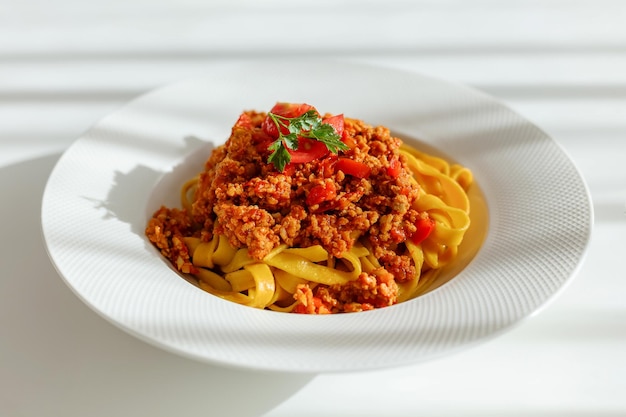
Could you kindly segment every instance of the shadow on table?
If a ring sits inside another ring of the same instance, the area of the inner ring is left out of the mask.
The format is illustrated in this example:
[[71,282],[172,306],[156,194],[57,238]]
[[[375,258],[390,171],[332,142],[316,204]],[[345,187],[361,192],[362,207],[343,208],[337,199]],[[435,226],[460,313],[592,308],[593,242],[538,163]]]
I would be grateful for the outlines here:
[[2,276],[0,283],[0,412],[27,417],[123,416],[179,417],[209,415],[256,416],[264,414],[297,392],[312,379],[313,375],[286,374],[229,369],[209,365],[173,355],[138,340],[118,329],[98,316],[78,299],[63,283],[48,258],[41,238],[40,223],[41,199],[46,180],[59,155],[52,155],[0,168],[0,189],[3,244],[0,253]]

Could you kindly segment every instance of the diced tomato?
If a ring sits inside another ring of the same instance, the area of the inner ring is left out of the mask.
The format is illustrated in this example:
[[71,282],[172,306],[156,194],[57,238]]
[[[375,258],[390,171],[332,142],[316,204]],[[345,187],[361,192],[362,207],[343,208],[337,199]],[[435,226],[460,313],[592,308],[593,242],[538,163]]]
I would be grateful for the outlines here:
[[343,114],[338,114],[340,115],[337,115],[325,118],[322,121],[323,124],[327,124],[332,125],[338,135],[343,138],[344,128],[345,123]]
[[[299,117],[311,109],[315,110],[314,106],[304,103],[297,104],[295,103],[287,103],[279,102],[274,105],[270,111],[270,112],[280,116],[291,118]],[[273,138],[278,138],[278,128],[272,119],[268,116],[263,120],[262,127],[263,131]],[[288,134],[289,133],[286,128],[282,128],[282,134]]]
[[347,158],[339,158],[335,165],[335,169],[343,171],[345,174],[353,176],[359,178],[366,178],[370,176],[371,170],[369,166],[364,163],[360,162]]
[[291,159],[290,163],[306,163],[320,158],[326,155],[330,152],[324,143],[311,139],[299,137],[298,140],[298,149],[294,150],[288,149],[289,154],[291,155]]
[[295,174],[296,170],[295,166],[292,164],[287,164],[283,172],[286,176],[292,176]]
[[300,116],[309,110],[316,108],[308,104],[304,103],[296,103],[278,102],[271,108],[270,112],[284,117],[293,118]]
[[336,154],[329,154],[324,159],[320,161],[320,167],[319,172],[322,177],[328,178],[334,175],[335,170],[334,166],[338,158]]
[[333,182],[325,182],[320,184],[313,186],[310,190],[306,198],[307,205],[311,206],[320,204],[326,201],[333,200],[336,196],[338,194]]
[[248,113],[242,113],[239,117],[234,126],[235,127],[240,127],[248,130],[252,129],[252,121]]
[[415,225],[417,229],[410,238],[414,244],[419,244],[425,240],[432,233],[435,228],[435,221],[429,217],[425,217],[417,220]]
[[401,172],[402,166],[399,160],[398,156],[395,156],[391,159],[389,167],[387,169],[387,174],[391,177],[395,179],[399,176]]

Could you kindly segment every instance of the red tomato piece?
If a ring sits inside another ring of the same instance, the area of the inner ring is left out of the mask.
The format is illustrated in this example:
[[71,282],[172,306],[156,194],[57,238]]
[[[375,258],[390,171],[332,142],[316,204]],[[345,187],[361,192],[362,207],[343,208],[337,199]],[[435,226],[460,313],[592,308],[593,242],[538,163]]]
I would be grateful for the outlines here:
[[278,102],[271,108],[270,112],[281,116],[291,118],[298,117],[312,109],[315,110],[314,106],[304,103],[294,103]]
[[296,150],[286,149],[292,157],[290,163],[306,163],[320,158],[326,155],[330,152],[324,143],[311,139],[299,137],[298,140],[298,149]]
[[[279,102],[274,105],[270,111],[271,113],[288,118],[294,118],[302,115],[311,109],[315,110],[314,106],[304,103],[297,104],[295,103],[285,103]],[[274,138],[278,138],[279,135],[277,126],[269,116],[264,119],[262,124],[262,128],[265,133]],[[287,129],[283,127],[281,131],[284,135],[289,133]]]
[[320,204],[323,202],[333,200],[337,194],[335,186],[332,182],[326,182],[313,186],[310,190],[306,198],[307,205],[311,206]]
[[338,114],[340,115],[337,115],[325,118],[322,121],[323,124],[328,124],[332,126],[340,137],[343,137],[343,135],[345,123],[343,114]]
[[328,153],[330,154],[320,162],[320,173],[323,178],[328,178],[334,175],[335,170],[334,166],[338,158],[336,154],[332,154]]
[[435,228],[435,221],[429,217],[425,217],[417,220],[416,225],[416,230],[409,239],[415,244],[419,244],[425,240],[432,233]]
[[371,170],[369,166],[364,163],[360,162],[347,158],[339,158],[335,165],[335,169],[343,171],[345,174],[353,176],[359,178],[366,178],[370,176]]
[[250,130],[252,129],[252,120],[248,114],[246,113],[242,113],[239,117],[234,126],[235,127],[239,127]]
[[402,166],[399,160],[398,156],[393,156],[390,162],[390,166],[387,169],[387,174],[391,177],[395,179],[399,176],[401,172]]

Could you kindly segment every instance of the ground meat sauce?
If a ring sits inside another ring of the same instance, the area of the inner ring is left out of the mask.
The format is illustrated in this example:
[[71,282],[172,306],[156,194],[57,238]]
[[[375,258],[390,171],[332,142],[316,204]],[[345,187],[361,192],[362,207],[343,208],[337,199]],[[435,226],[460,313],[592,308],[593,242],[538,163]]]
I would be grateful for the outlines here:
[[[354,245],[356,235],[368,245],[382,266],[369,273],[363,272],[356,280],[344,285],[325,286],[320,284],[311,289],[308,285],[300,286],[294,297],[300,302],[294,311],[302,313],[330,313],[368,310],[395,304],[397,295],[397,283],[413,279],[416,274],[415,266],[403,242],[415,232],[417,220],[425,215],[411,208],[420,191],[399,151],[401,141],[391,135],[387,128],[371,126],[359,120],[345,118],[342,140],[350,149],[336,154],[331,153],[307,163],[288,164],[282,172],[267,162],[269,154],[268,145],[274,141],[262,128],[267,113],[246,111],[232,129],[232,134],[225,144],[215,149],[206,162],[199,179],[191,212],[163,207],[155,213],[147,228],[147,236],[179,270],[186,273],[194,272],[189,253],[182,240],[183,236],[197,236],[208,242],[214,234],[225,235],[233,247],[247,247],[251,257],[260,260],[280,244],[296,247],[306,247],[319,244],[337,258]],[[357,162],[358,176],[344,172],[341,167],[350,167],[351,161]]]

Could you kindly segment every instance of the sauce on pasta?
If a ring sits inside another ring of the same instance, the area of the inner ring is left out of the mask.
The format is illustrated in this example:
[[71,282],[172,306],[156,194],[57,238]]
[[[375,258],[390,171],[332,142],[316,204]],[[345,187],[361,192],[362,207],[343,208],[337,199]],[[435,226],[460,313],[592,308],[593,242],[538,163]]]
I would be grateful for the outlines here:
[[289,162],[282,164],[270,163],[283,137],[291,132],[288,125],[272,124],[271,114],[290,114],[292,126],[305,111],[318,113],[311,105],[278,103],[270,112],[244,111],[234,125],[226,143],[216,148],[204,163],[204,170],[181,186],[181,208],[160,207],[148,222],[145,234],[179,272],[195,276],[200,288],[219,297],[248,306],[279,311],[312,314],[355,312],[385,307],[416,297],[425,290],[441,268],[453,260],[470,224],[468,190],[473,180],[470,170],[405,145],[384,126],[371,126],[363,121],[338,115],[319,115],[322,125],[342,141],[341,147],[334,149],[317,140],[304,138],[305,130],[298,138],[297,149],[280,149]]

